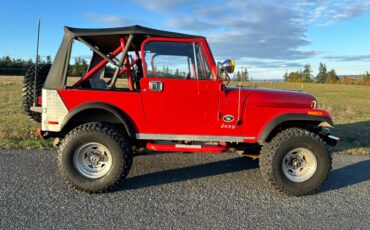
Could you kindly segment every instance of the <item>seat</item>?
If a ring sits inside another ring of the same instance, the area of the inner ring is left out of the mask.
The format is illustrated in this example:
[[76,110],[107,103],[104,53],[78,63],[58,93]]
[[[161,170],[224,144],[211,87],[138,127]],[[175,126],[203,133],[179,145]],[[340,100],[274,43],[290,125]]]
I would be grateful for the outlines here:
[[137,70],[135,76],[134,81],[136,90],[140,90],[140,81],[142,77],[143,79],[143,75],[142,60],[140,59],[138,59],[135,65],[136,65]]

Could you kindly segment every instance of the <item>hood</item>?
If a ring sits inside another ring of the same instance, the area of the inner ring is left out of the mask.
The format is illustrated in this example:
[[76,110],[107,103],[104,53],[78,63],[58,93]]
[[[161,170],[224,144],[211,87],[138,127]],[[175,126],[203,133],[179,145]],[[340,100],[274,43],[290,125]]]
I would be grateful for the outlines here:
[[[313,108],[313,101],[316,101],[315,97],[307,93],[298,91],[286,90],[277,89],[257,88],[241,87],[241,97],[246,99],[246,106],[263,107],[271,107],[294,108]],[[231,96],[232,95],[239,94],[239,87],[227,87],[225,91],[227,95]]]

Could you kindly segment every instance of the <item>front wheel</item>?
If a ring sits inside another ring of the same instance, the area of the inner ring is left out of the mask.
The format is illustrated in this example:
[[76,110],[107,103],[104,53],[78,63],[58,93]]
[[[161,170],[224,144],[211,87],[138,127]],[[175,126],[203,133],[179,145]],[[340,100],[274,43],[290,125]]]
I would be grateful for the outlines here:
[[103,192],[111,189],[125,179],[132,165],[132,149],[127,140],[114,128],[98,123],[94,122],[82,125],[70,131],[62,141],[59,147],[58,160],[60,170],[67,183],[78,189],[88,192]]
[[331,157],[327,150],[326,145],[320,136],[316,134],[300,128],[290,128],[280,132],[268,143],[262,147],[260,158],[260,170],[265,180],[276,190],[289,194],[299,196],[312,193],[319,188],[326,179],[331,169]]

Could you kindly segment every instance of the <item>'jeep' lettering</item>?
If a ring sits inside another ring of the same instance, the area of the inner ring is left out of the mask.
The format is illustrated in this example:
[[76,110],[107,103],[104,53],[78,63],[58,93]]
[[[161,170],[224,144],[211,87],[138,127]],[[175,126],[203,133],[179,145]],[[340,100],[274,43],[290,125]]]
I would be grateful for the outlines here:
[[234,129],[237,127],[234,125],[226,124],[222,123],[220,127],[220,128],[225,129]]

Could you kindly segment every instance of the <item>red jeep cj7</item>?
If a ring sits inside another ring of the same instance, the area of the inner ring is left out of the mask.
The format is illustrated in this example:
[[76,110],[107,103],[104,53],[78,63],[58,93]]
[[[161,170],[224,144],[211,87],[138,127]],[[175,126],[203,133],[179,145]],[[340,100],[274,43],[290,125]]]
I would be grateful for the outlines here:
[[[59,168],[67,182],[79,189],[89,192],[101,192],[112,188],[126,177],[131,167],[134,151],[143,146],[152,151],[169,152],[225,152],[231,147],[259,159],[261,172],[266,181],[276,190],[295,195],[303,195],[313,192],[325,181],[331,168],[331,157],[325,145],[335,145],[338,139],[330,135],[329,131],[333,124],[328,112],[316,108],[317,102],[313,96],[302,92],[227,86],[229,82],[228,73],[234,72],[234,60],[229,60],[216,64],[205,37],[163,31],[137,26],[128,27],[107,29],[80,29],[66,27],[63,41],[52,65],[37,65],[29,69],[25,77],[23,99],[25,111],[34,120],[41,122],[41,129],[37,132],[44,138],[55,138],[54,144],[59,148]],[[83,77],[70,76],[69,64],[73,42],[84,44],[92,50],[92,56],[89,67]]]

